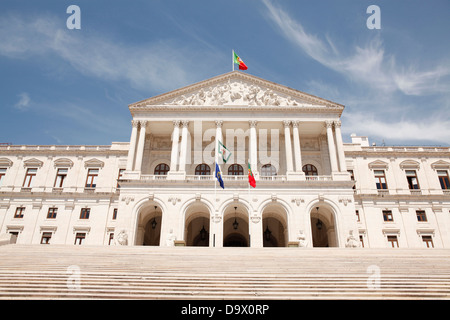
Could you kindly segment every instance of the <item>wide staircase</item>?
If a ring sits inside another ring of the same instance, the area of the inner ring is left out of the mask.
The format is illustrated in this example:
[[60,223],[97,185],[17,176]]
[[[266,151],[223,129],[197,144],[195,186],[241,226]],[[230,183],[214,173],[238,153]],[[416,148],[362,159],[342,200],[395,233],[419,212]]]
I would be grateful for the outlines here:
[[151,247],[24,245],[0,245],[0,299],[186,299],[190,300],[205,299],[266,299],[450,299],[450,249],[369,249],[317,248],[249,248]]

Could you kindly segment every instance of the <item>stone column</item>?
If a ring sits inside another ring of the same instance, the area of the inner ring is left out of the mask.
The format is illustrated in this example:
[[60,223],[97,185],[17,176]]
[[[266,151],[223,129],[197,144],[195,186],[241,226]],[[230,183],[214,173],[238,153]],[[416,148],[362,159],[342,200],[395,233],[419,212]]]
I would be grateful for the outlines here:
[[338,158],[340,170],[342,172],[347,172],[345,157],[343,146],[342,136],[340,126],[341,128],[341,121],[335,121],[334,123],[335,129],[336,141]]
[[257,138],[256,127],[257,121],[255,120],[249,120],[250,130],[250,153],[249,151],[251,169],[256,178],[257,168],[257,162],[258,164],[257,157]]
[[186,170],[185,166],[186,166],[187,149],[188,141],[187,142],[188,136],[188,129],[189,121],[184,120],[183,122],[182,120],[182,133],[180,153],[179,166],[179,171],[181,172],[185,172]]
[[137,171],[141,171],[145,142],[146,129],[147,121],[143,120],[145,121],[140,121],[140,130],[138,143],[136,155],[136,159],[135,170]]
[[[218,154],[219,148],[219,142],[220,140],[223,144],[222,135],[222,127],[223,121],[221,120],[217,120],[215,121],[216,127],[215,146],[215,162],[218,163],[219,163],[219,152]],[[215,167],[214,168],[214,173],[215,171]],[[215,164],[213,165],[215,166]]]
[[299,135],[299,121],[294,121],[292,122],[293,126],[293,132],[294,146],[295,166],[295,171],[298,173],[304,172],[302,170],[303,164],[302,166],[301,149],[301,145]]
[[135,158],[135,152],[137,140],[137,133],[139,122],[140,121],[132,120],[131,122],[132,126],[132,130],[128,155],[126,170],[128,171],[132,171],[133,169],[134,162]]
[[338,169],[336,155],[336,150],[334,142],[333,131],[332,132],[333,121],[326,121],[325,124],[327,132],[327,139],[329,152],[331,167],[331,171],[334,172],[338,172]]
[[293,170],[292,149],[290,131],[290,125],[291,121],[287,120],[283,120],[284,130],[285,145],[286,153],[286,174],[291,173],[295,170]]
[[173,123],[174,127],[172,135],[172,145],[171,158],[170,171],[172,172],[176,172],[177,170],[178,161],[179,155],[179,138],[180,134],[179,129],[180,121],[176,119]]

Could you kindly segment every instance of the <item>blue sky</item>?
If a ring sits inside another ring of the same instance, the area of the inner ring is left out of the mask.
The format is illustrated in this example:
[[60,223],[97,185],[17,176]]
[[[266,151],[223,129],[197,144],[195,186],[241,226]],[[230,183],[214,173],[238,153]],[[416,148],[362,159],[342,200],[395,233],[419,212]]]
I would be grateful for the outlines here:
[[[131,129],[128,104],[231,71],[231,50],[235,49],[250,69],[244,72],[345,105],[342,121],[343,142],[349,142],[351,133],[368,136],[371,142],[389,145],[450,145],[450,0],[415,1],[345,0],[335,1],[205,0],[61,1],[1,0],[0,5],[0,142],[47,145],[60,144],[80,145],[91,144],[109,145],[113,141],[129,141]],[[81,8],[81,30],[70,30],[66,27],[67,7],[74,4]],[[381,29],[367,29],[366,22],[370,15],[366,11],[368,6],[375,4],[381,9]]]

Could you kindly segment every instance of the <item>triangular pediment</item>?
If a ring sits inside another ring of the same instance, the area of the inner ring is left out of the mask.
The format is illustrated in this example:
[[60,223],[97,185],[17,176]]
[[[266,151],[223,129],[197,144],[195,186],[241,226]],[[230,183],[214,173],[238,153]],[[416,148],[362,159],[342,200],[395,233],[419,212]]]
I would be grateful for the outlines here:
[[341,113],[345,106],[303,92],[238,71],[234,71],[206,80],[166,93],[129,105],[131,111],[152,106],[161,106],[186,108],[188,106],[209,106],[213,107],[218,106],[269,107],[317,108],[321,108],[334,109]]

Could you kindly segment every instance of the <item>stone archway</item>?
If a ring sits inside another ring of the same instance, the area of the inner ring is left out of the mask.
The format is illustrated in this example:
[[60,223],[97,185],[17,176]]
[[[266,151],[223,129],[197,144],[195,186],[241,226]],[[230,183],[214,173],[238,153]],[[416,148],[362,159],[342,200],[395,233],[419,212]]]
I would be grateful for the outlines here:
[[249,231],[249,217],[247,209],[245,206],[237,202],[234,202],[227,206],[224,212],[223,225],[223,247],[249,247],[251,242]]
[[184,241],[185,239],[186,246],[210,246],[210,220],[211,222],[209,208],[204,204],[200,202],[195,202],[188,207],[186,211],[185,220]]
[[313,206],[310,213],[311,232],[312,240],[312,247],[338,247],[337,233],[336,226],[336,221],[335,217],[334,210],[327,205],[322,204],[318,204]]
[[162,215],[163,215],[161,207],[156,203],[151,201],[140,209],[140,214],[139,212],[136,234],[136,238],[135,245],[156,246],[160,246],[161,237]]
[[284,208],[280,204],[274,203],[266,206],[263,211],[262,214],[263,221],[262,225],[263,247],[286,247],[288,243],[288,227],[287,218],[287,214]]

